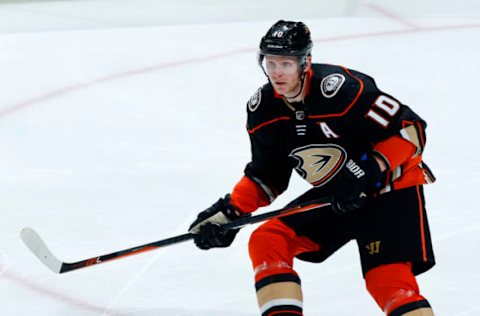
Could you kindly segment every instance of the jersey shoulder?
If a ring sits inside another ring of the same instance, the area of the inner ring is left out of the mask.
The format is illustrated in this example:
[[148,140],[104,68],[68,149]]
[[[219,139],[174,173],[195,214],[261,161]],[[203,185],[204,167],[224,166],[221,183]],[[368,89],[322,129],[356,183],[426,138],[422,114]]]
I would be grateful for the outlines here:
[[367,95],[374,95],[380,93],[373,78],[365,74],[342,66],[325,64],[312,64],[312,78],[310,91],[314,99],[321,101],[322,106],[318,108],[319,114],[326,114],[340,116],[350,111],[354,106],[358,104],[359,99],[363,99]]
[[312,64],[313,77],[320,83],[316,87],[325,98],[332,98],[338,95],[341,97],[350,92],[357,93],[367,93],[373,90],[377,90],[375,80],[370,76],[364,73],[338,65],[322,64]]
[[247,102],[247,112],[248,114],[247,127],[250,131],[261,125],[278,120],[287,119],[289,115],[282,99],[275,96],[274,90],[271,84],[268,83],[257,89]]

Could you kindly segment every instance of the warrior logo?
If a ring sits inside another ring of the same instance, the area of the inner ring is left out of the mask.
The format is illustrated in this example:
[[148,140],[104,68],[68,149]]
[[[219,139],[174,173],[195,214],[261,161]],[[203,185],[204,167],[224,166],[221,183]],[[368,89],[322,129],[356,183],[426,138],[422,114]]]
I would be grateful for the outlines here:
[[322,80],[320,85],[321,91],[324,97],[329,98],[331,98],[336,95],[345,81],[345,77],[343,75],[339,74],[331,74]]
[[366,248],[369,254],[372,255],[380,253],[380,247],[381,241],[373,241],[375,242],[370,242],[367,246],[366,244]]
[[261,100],[261,88],[259,88],[255,94],[251,97],[248,103],[248,107],[251,112],[253,112],[257,109],[260,104]]
[[345,150],[340,146],[333,144],[316,144],[302,147],[293,150],[289,156],[297,160],[298,164],[295,169],[304,179],[316,187],[322,186],[335,176],[345,163],[347,156]]

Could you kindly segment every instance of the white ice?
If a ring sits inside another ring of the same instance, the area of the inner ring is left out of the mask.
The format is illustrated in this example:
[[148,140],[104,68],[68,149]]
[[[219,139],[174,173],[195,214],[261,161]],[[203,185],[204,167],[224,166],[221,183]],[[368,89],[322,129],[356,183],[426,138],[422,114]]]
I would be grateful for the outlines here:
[[[248,238],[254,227],[244,228],[231,248],[204,252],[187,243],[61,275],[52,274],[29,251],[18,237],[22,227],[34,227],[59,257],[66,261],[75,261],[184,233],[196,214],[233,188],[249,158],[249,145],[245,125],[245,102],[265,80],[255,61],[257,43],[270,25],[280,18],[303,20],[310,26],[315,42],[314,61],[345,65],[375,76],[379,87],[412,107],[429,122],[427,147],[424,157],[439,180],[425,190],[437,265],[418,278],[422,291],[440,316],[480,316],[480,275],[479,271],[480,223],[479,207],[480,169],[478,136],[480,132],[480,4],[477,0],[333,1],[220,1],[79,0],[75,1],[1,1],[0,12],[0,315],[82,315],[258,316],[247,246]],[[323,264],[295,263],[304,283],[305,315],[362,316],[383,315],[365,290],[355,243],[350,243]],[[279,208],[309,187],[294,174],[289,190],[268,209]]]

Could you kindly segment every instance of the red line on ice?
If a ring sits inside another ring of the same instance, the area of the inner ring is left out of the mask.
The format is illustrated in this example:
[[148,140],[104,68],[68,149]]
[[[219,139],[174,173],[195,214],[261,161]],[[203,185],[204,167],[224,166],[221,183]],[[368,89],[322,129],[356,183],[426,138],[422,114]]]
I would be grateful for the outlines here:
[[[112,81],[162,70],[169,68],[186,65],[194,63],[200,63],[245,53],[251,53],[257,51],[255,49],[246,48],[214,55],[161,64],[151,66],[120,73],[114,74],[96,79],[86,83],[75,84],[58,89],[33,98],[29,99],[7,106],[2,110],[0,110],[0,119],[15,113],[19,111],[49,100],[74,92],[104,83]],[[402,35],[416,33],[432,32],[454,30],[459,30],[476,28],[480,28],[480,24],[468,24],[464,25],[438,26],[437,27],[411,28],[404,30],[391,31],[357,34],[338,36],[327,38],[314,39],[314,42],[319,43],[340,41],[389,36]]]
[[[0,270],[4,270],[1,276],[31,291],[37,292],[44,296],[48,297],[57,301],[60,301],[67,304],[71,306],[75,306],[82,309],[98,313],[103,314],[106,308],[104,307],[98,306],[75,297],[67,295],[58,291],[49,288],[43,285],[37,284],[31,281],[26,278],[12,272],[5,268],[0,265]],[[19,301],[17,302],[11,302],[11,304],[23,304]]]
[[376,4],[368,3],[363,3],[363,5],[390,19],[400,23],[401,24],[409,28],[414,29],[420,29],[423,28],[419,26],[407,19],[386,9],[385,7]]
[[[96,79],[86,83],[70,85],[24,101],[13,104],[0,111],[0,119],[17,112],[49,100],[74,92],[107,82],[170,68],[195,63],[205,62],[244,53],[251,53],[256,51],[256,49],[243,49],[234,51],[203,57],[145,67]],[[56,300],[90,311],[103,313],[106,311],[105,307],[98,306],[92,303],[87,302],[50,289],[45,286],[37,284],[8,270],[0,265],[1,275],[7,279],[24,287]],[[480,24],[470,24],[468,25],[461,25],[443,26],[424,28],[412,28],[405,30],[391,31],[348,35],[317,39],[313,40],[318,43],[352,40],[379,37],[417,33],[467,29],[480,28]]]

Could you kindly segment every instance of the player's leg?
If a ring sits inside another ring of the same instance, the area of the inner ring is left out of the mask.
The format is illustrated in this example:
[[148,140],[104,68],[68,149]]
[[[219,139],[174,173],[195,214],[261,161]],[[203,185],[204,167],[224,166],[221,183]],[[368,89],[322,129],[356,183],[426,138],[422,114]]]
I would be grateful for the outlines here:
[[434,264],[434,259],[424,204],[423,192],[421,186],[385,193],[379,197],[362,219],[361,231],[357,239],[360,252],[367,289],[382,310],[389,316],[431,316],[433,313],[429,303],[421,294],[415,276],[431,268]]
[[420,293],[415,277],[411,271],[411,263],[393,263],[379,266],[371,270],[365,275],[366,285],[369,292],[383,311],[389,316],[400,316],[404,315],[415,316],[431,316],[433,313],[429,303]]
[[408,312],[402,315],[406,316],[432,316],[434,315],[432,309],[430,308],[422,308],[411,312]]
[[250,255],[255,273],[255,284],[258,302],[260,310],[262,316],[298,315],[302,315],[302,306],[303,302],[300,278],[293,268],[293,257],[299,253],[307,251],[315,251],[319,249],[318,245],[307,238],[297,236],[291,228],[285,225],[282,221],[276,219],[267,222],[255,230],[252,234],[250,239],[249,248]]
[[[263,316],[273,316],[302,315],[302,291],[299,277],[293,268],[293,258],[314,262],[322,262],[351,239],[346,236],[343,219],[327,207],[320,209],[285,217],[280,220],[272,220],[264,224],[252,233],[249,245],[249,249],[254,269],[258,302]],[[290,203],[289,206],[298,205],[325,195],[325,193],[317,189],[312,189]]]

